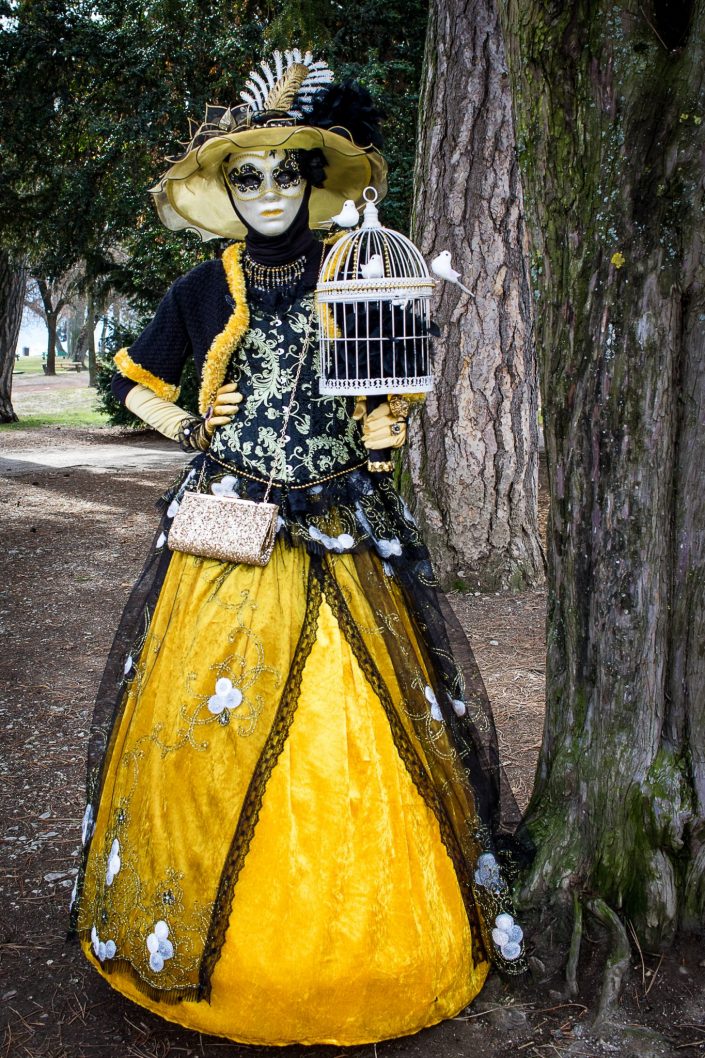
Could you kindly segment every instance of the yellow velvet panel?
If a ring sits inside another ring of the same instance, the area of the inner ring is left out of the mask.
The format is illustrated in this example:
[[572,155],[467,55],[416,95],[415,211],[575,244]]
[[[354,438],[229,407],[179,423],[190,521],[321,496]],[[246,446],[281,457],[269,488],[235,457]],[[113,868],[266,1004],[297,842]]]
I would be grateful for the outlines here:
[[[416,789],[394,746],[387,718],[323,598],[313,647],[305,666],[293,726],[267,786],[252,844],[237,884],[224,948],[213,972],[211,1002],[157,1003],[144,994],[118,963],[106,979],[124,995],[168,1019],[200,1031],[254,1044],[322,1043],[359,1044],[411,1033],[456,1013],[480,991],[489,966],[474,962],[468,921],[454,870],[439,836],[437,820]],[[290,644],[301,617],[300,590],[287,599],[271,588],[273,584],[303,585],[306,560],[300,551],[277,548],[271,568],[240,567],[224,580],[221,565],[175,555],[143,650],[144,664],[131,696],[138,712],[126,712],[114,750],[97,821],[92,851],[110,845],[115,810],[127,803],[132,827],[142,831],[141,842],[125,840],[123,864],[110,892],[137,874],[142,903],[162,888],[164,845],[189,850],[195,864],[209,846],[218,850],[232,835],[232,823],[225,819],[229,780],[236,788],[249,780],[257,740],[240,734],[235,758],[216,751],[218,736],[237,737],[236,727],[211,724],[195,734],[211,743],[211,752],[201,755],[186,745],[181,776],[169,769],[179,754],[162,754],[152,735],[163,726],[162,742],[174,741],[192,715],[184,704],[184,686],[177,677],[179,651],[186,660],[186,680],[199,655],[212,680],[218,635],[206,636],[198,621],[208,615],[213,633],[227,616],[231,624],[230,652],[248,646],[252,668],[260,637],[235,635],[239,626],[253,633],[254,614],[237,609],[236,602],[257,597],[270,631],[264,657],[276,660],[275,643]],[[189,754],[193,762],[214,758],[198,779],[206,784],[196,799],[181,797]],[[198,893],[198,877],[182,877],[179,900]],[[177,906],[167,916],[175,940],[183,945]],[[217,802],[220,825],[208,813],[209,797]],[[182,639],[164,634],[169,625],[184,630]],[[282,672],[262,677],[274,690]],[[97,877],[105,867],[96,853],[92,871]],[[230,779],[217,762],[229,761]],[[85,953],[96,964],[84,938]]]

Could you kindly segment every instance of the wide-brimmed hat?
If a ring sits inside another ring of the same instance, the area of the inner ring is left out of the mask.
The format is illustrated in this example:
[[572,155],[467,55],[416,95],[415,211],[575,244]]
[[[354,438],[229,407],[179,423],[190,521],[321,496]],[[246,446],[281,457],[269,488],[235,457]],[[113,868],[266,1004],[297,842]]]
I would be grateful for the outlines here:
[[334,84],[332,73],[325,63],[297,50],[273,53],[272,62],[262,62],[260,71],[252,71],[241,96],[243,104],[233,108],[208,105],[204,122],[198,125],[192,122],[190,143],[151,190],[161,220],[170,230],[196,229],[204,240],[218,237],[244,239],[246,229],[234,210],[225,186],[223,167],[230,155],[245,150],[296,150],[320,152],[319,179],[312,180],[308,219],[311,227],[328,227],[347,199],[363,207],[362,193],[367,186],[374,187],[380,199],[386,192],[387,164],[377,148],[381,145],[380,117],[367,91],[355,83]]

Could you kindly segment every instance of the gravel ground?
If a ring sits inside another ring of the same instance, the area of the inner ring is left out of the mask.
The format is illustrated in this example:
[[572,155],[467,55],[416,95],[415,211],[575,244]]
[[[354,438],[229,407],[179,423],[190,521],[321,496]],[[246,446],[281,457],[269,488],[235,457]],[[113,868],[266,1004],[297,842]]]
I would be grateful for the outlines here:
[[[155,466],[151,461],[161,444],[148,436],[112,430],[91,431],[54,428],[38,431],[15,429],[0,434],[5,473],[0,475],[2,576],[0,694],[2,845],[0,849],[0,986],[3,1058],[165,1058],[170,1055],[280,1055],[282,1050],[244,1047],[177,1029],[120,998],[92,970],[76,948],[64,942],[68,898],[75,876],[83,802],[84,754],[93,696],[122,606],[143,558],[157,518],[153,502],[175,475],[180,457]],[[594,997],[599,971],[600,935],[589,938],[595,956],[585,970],[580,997],[566,996],[560,963],[545,953],[519,985],[493,978],[468,1012],[411,1038],[346,1050],[354,1058],[423,1056],[427,1058],[572,1055],[612,1054],[667,1055],[678,1023],[678,1054],[692,1053],[705,1045],[700,952],[675,950],[665,957],[645,952],[626,997],[624,1019],[651,1019],[651,1028],[672,1036],[639,1035],[638,1046],[621,1034],[619,1043],[588,1043],[581,1035],[585,1014]],[[521,804],[527,801],[541,737],[544,669],[544,592],[451,597],[469,636],[495,709],[505,764]],[[42,451],[78,451],[78,465],[44,467]],[[108,442],[116,448],[112,466],[90,466],[91,446]],[[137,443],[147,450],[141,465],[124,465],[120,451]],[[285,1054],[315,1056],[340,1054],[335,1048],[285,1048]]]

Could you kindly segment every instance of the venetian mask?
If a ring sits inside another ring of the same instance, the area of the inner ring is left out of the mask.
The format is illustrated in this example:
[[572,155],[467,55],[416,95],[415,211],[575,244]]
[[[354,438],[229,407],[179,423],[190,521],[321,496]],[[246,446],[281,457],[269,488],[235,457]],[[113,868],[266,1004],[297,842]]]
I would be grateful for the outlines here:
[[301,176],[295,152],[282,150],[265,151],[244,151],[230,156],[225,167],[225,178],[230,189],[236,210],[249,227],[260,234],[272,236],[281,234],[288,230],[299,210],[306,186],[306,180]]

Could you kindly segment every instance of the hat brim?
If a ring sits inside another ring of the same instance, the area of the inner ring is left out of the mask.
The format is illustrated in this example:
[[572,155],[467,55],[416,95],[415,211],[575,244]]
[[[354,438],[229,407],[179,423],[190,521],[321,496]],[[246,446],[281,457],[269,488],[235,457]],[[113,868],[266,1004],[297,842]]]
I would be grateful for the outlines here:
[[321,149],[326,159],[324,186],[312,188],[309,206],[309,223],[312,228],[330,228],[332,217],[340,211],[345,201],[351,199],[360,207],[365,204],[361,193],[370,185],[382,200],[387,190],[387,164],[375,148],[360,148],[345,136],[332,130],[303,126],[264,126],[237,131],[213,137],[174,162],[151,192],[162,223],[171,230],[191,229],[198,232],[203,241],[214,238],[243,239],[247,231],[232,207],[222,176],[222,161],[234,151],[277,149]]

